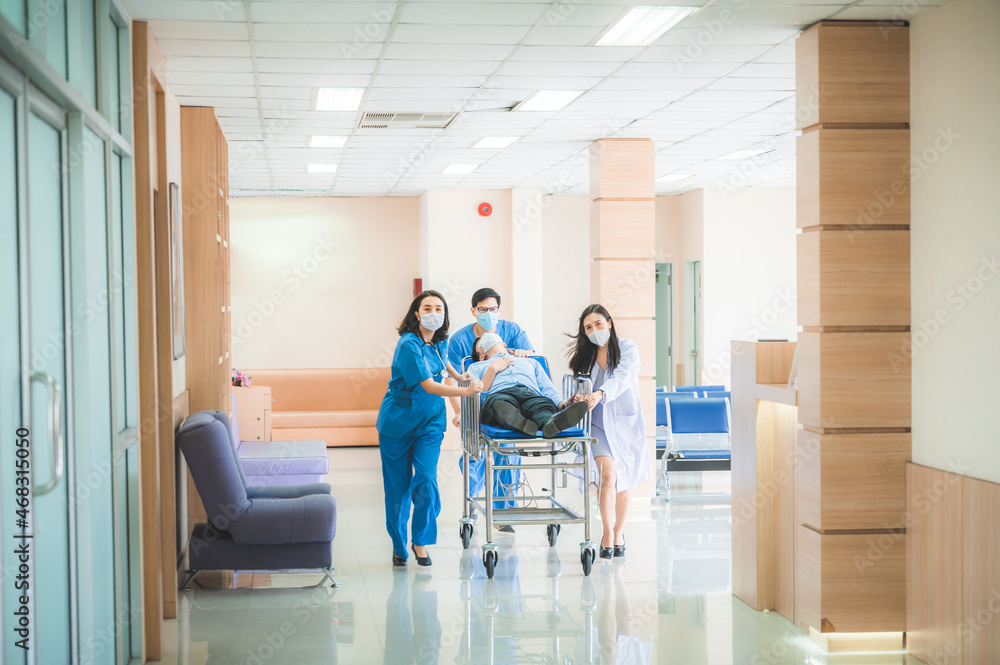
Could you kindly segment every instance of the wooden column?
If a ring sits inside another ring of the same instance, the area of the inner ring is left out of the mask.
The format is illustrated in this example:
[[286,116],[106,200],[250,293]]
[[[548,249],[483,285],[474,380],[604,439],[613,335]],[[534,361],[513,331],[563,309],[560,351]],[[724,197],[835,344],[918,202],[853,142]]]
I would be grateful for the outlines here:
[[803,32],[796,43],[797,121],[802,133],[797,142],[798,322],[802,327],[798,350],[799,434],[796,449],[795,623],[833,638],[833,634],[905,631],[905,466],[910,454],[910,366],[908,356],[910,332],[909,201],[909,29],[870,22],[822,22]]
[[143,660],[160,660],[162,656],[162,623],[164,616],[162,578],[162,565],[160,497],[160,422],[161,418],[158,371],[170,371],[158,364],[158,339],[156,253],[154,190],[157,186],[156,129],[157,117],[155,81],[150,69],[149,47],[152,36],[145,22],[136,22],[133,27],[132,44],[133,119],[134,123],[136,230],[136,284],[138,300],[139,411],[140,429],[141,553],[143,621]]
[[[190,411],[194,413],[208,409],[230,412],[231,367],[230,350],[230,331],[228,175],[228,156],[226,142],[212,107],[181,107],[182,208],[185,290],[186,378],[190,395]],[[206,520],[206,514],[192,479],[187,475],[188,532],[195,524]]]
[[[591,301],[606,306],[620,335],[637,343],[641,359],[640,388],[651,459],[655,459],[655,386],[656,356],[655,333],[655,231],[654,142],[648,139],[600,139],[591,145]],[[638,493],[651,497],[656,490],[652,481]]]

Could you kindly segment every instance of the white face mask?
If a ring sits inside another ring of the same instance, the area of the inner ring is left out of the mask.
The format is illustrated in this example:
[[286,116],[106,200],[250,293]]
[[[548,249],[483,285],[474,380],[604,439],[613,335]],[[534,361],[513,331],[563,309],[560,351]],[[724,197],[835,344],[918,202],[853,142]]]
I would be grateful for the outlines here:
[[611,330],[607,328],[603,329],[597,329],[587,335],[588,339],[593,343],[599,347],[603,347],[607,343],[610,338]]
[[436,331],[443,326],[445,317],[443,313],[435,313],[425,313],[420,315],[421,325],[427,330],[432,331]]

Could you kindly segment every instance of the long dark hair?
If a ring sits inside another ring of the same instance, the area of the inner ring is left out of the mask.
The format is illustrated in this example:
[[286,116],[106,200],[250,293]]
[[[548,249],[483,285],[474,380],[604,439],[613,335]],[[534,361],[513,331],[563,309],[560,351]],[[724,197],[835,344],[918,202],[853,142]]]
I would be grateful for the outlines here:
[[[579,319],[577,335],[566,335],[575,340],[569,344],[570,357],[569,366],[574,375],[589,375],[596,360],[599,347],[589,340],[584,330],[584,319],[591,314],[596,313],[604,317],[609,323],[613,323],[612,318],[606,308],[599,304],[592,304],[585,308]],[[607,364],[607,372],[612,372],[619,362],[621,355],[616,326],[612,325],[610,329],[610,337],[607,350],[608,355]]]
[[433,335],[431,344],[437,344],[447,339],[450,322],[448,306],[444,297],[438,292],[434,290],[426,290],[417,295],[410,305],[405,316],[397,329],[400,336],[406,333],[413,333],[422,338],[420,330],[420,318],[417,313],[424,299],[428,297],[438,297],[444,305],[444,323]]

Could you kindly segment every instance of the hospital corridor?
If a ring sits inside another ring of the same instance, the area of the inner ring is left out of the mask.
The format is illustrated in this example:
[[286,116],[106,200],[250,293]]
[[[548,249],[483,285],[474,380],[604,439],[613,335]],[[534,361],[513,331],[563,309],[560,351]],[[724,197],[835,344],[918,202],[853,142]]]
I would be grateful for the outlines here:
[[0,0],[0,665],[1000,665],[1000,167],[1000,0]]

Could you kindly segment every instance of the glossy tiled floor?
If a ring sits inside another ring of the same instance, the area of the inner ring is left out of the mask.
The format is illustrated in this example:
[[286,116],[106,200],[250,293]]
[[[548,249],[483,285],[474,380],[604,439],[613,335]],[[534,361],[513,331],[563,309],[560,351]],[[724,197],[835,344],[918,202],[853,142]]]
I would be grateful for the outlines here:
[[[776,614],[756,613],[731,595],[729,482],[727,473],[677,474],[671,502],[634,500],[627,532],[627,557],[613,563],[599,560],[590,578],[583,575],[580,560],[581,525],[565,525],[554,549],[548,546],[544,527],[519,527],[516,535],[497,537],[502,556],[494,580],[488,581],[481,557],[482,531],[478,529],[472,548],[464,551],[458,533],[461,487],[456,452],[443,452],[439,475],[444,507],[439,520],[438,544],[430,548],[434,566],[395,570],[390,565],[391,548],[385,529],[378,450],[372,449],[331,449],[331,477],[339,513],[333,560],[341,588],[295,588],[319,582],[319,574],[272,575],[269,587],[228,590],[199,589],[183,594],[178,619],[166,621],[164,663],[242,665],[327,663],[405,665],[412,663],[515,663],[665,665],[918,664],[902,654],[829,656],[813,645],[803,631]],[[559,496],[580,502],[582,497],[572,483]],[[546,486],[547,473],[528,476],[536,486]],[[595,505],[594,540],[601,535]]]

